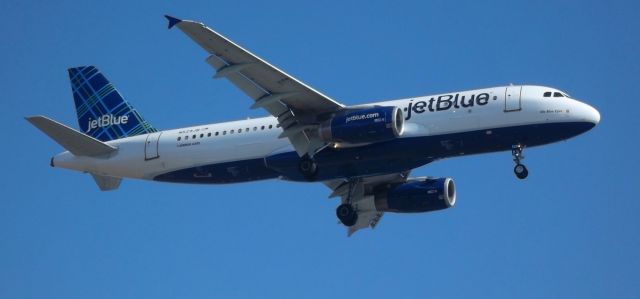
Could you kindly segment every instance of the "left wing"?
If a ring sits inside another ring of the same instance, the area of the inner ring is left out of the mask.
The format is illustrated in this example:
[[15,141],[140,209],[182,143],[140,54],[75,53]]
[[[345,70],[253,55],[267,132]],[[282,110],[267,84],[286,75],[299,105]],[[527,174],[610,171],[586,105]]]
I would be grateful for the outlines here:
[[165,16],[169,21],[169,28],[176,26],[197,43],[211,55],[206,60],[216,71],[214,78],[225,78],[235,85],[255,101],[251,108],[264,108],[273,116],[277,118],[283,132],[280,138],[288,137],[299,156],[313,153],[324,145],[316,135],[315,130],[319,122],[327,118],[331,113],[341,110],[344,106],[277,68],[236,44],[220,34],[201,23]]
[[402,183],[406,182],[410,172],[406,172],[347,180],[346,179],[327,181],[323,183],[333,191],[328,198],[341,197],[341,204],[349,203],[353,206],[358,216],[356,223],[352,226],[348,227],[348,236],[363,228],[375,228],[379,222],[384,213],[376,209],[375,204],[375,189],[383,185]]

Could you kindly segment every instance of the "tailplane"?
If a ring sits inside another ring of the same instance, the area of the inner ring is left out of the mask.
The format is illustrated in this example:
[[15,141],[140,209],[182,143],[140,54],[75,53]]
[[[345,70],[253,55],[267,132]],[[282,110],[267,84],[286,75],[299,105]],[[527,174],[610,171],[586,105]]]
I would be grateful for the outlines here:
[[128,103],[100,71],[95,66],[82,66],[68,69],[80,129],[85,134],[102,141],[107,141],[137,135],[151,133],[157,131]]

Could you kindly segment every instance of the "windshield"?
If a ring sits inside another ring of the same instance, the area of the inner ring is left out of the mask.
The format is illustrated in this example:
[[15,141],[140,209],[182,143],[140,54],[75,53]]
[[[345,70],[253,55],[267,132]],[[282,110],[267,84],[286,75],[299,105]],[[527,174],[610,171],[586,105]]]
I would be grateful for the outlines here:
[[571,98],[569,95],[563,92],[557,91],[547,91],[543,93],[543,97],[547,98],[550,97],[558,98],[562,97]]

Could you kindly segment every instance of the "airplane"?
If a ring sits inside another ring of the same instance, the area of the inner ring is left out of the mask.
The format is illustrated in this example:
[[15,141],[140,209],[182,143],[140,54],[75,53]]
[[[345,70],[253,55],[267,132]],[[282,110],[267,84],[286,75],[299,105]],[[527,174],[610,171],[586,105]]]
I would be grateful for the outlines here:
[[266,117],[158,131],[117,91],[112,83],[93,65],[68,68],[80,131],[43,116],[30,116],[25,119],[67,150],[51,158],[50,165],[91,174],[102,191],[117,189],[123,178],[194,184],[226,184],[271,179],[305,182],[321,182],[331,189],[330,198],[341,197],[335,214],[350,235],[363,228],[375,228],[385,212],[418,213],[448,209],[456,204],[456,187],[453,178],[410,177],[411,170],[441,159],[511,150],[516,178],[524,179],[528,176],[528,170],[522,162],[524,149],[562,141],[589,131],[600,122],[600,114],[596,109],[556,88],[531,85],[512,85],[446,93],[350,106],[342,104],[291,76],[199,22],[178,19],[167,15],[169,29],[177,27],[208,53],[206,61],[215,71],[214,77],[227,79],[252,99],[251,109],[264,109],[271,115]]

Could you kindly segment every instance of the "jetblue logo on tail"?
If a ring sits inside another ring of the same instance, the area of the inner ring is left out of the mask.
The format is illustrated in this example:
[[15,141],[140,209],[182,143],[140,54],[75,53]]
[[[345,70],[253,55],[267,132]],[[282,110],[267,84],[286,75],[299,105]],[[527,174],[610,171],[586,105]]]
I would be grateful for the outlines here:
[[86,134],[101,141],[106,141],[158,131],[142,118],[139,112],[131,106],[99,70],[93,66],[83,66],[68,69],[80,130]]
[[93,119],[89,118],[86,131],[87,135],[93,129],[99,128],[106,127],[113,125],[127,124],[129,117],[126,115],[116,117],[110,114],[108,115],[103,115],[97,119]]

